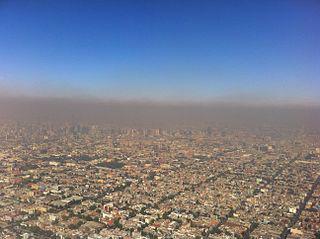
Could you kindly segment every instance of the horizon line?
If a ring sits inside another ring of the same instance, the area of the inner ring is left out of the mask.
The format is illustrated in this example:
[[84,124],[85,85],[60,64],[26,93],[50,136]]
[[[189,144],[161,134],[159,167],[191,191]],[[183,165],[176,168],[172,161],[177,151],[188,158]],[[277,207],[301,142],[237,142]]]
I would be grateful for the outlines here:
[[274,101],[266,99],[238,100],[234,98],[230,97],[230,100],[226,97],[218,97],[215,99],[197,100],[171,99],[163,100],[165,99],[139,98],[119,98],[113,97],[107,98],[87,96],[80,96],[76,97],[72,96],[38,96],[22,95],[18,96],[14,95],[0,95],[0,101],[12,100],[16,101],[41,102],[45,102],[54,101],[59,102],[66,101],[72,103],[79,103],[102,104],[120,104],[118,105],[126,104],[143,105],[166,106],[221,106],[258,107],[294,107],[320,108],[320,102],[312,101],[288,101],[284,100]]

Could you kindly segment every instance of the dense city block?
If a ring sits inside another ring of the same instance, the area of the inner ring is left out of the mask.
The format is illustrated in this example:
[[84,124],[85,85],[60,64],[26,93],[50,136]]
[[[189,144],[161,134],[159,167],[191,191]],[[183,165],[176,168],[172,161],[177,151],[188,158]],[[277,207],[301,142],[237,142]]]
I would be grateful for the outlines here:
[[108,126],[69,124],[40,124],[8,122],[2,124],[0,130],[0,238],[86,238],[91,239],[114,238],[288,238],[319,238],[320,231],[320,133],[303,129],[277,128],[265,126],[258,128],[230,128],[223,126],[213,126],[194,128],[120,128]]

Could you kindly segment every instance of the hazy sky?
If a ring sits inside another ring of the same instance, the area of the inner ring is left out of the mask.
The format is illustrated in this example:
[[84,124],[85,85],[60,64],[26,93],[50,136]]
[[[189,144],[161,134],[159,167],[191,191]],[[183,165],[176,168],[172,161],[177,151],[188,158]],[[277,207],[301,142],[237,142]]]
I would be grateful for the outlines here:
[[197,101],[221,99],[299,102],[320,102],[320,2],[316,0],[221,1],[124,1],[120,0],[96,1],[0,0],[0,94],[42,96],[72,96],[126,99],[177,100]]

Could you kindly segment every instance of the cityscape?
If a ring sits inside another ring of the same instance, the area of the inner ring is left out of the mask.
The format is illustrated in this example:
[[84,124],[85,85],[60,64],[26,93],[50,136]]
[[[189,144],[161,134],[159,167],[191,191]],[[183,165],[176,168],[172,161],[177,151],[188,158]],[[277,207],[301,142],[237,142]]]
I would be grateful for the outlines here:
[[161,128],[120,128],[94,125],[64,124],[58,125],[9,122],[1,125],[0,186],[0,238],[159,238],[316,238],[320,229],[320,149],[319,132],[310,132],[300,129],[265,127],[250,129],[216,127],[167,129]]
[[0,239],[320,239],[320,0],[115,0],[0,0]]

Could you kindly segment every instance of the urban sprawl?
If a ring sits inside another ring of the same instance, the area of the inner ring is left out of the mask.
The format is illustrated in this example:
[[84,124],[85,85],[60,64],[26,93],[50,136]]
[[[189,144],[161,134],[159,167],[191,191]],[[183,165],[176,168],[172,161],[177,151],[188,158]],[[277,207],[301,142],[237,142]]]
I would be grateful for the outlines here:
[[196,128],[122,128],[107,126],[68,124],[45,124],[7,122],[0,125],[0,238],[86,238],[91,239],[114,238],[287,238],[320,238],[320,133],[301,128],[297,129],[264,126],[260,128],[231,128],[219,126]]

